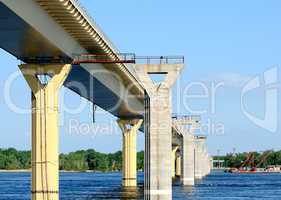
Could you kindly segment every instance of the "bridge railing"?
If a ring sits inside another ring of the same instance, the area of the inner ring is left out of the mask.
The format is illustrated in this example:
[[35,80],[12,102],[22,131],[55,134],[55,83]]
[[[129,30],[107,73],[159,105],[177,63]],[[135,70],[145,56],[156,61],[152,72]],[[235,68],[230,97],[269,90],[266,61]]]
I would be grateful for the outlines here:
[[191,120],[198,121],[198,123],[201,119],[201,116],[199,115],[184,115],[172,114],[172,118],[174,119],[181,120]]
[[136,59],[136,63],[141,64],[184,64],[185,60],[184,56],[137,56]]
[[105,54],[88,54],[74,55],[74,59],[72,63],[73,64],[92,63],[102,63],[106,64],[115,63],[135,63],[136,59],[136,58],[135,54],[129,53],[119,53],[114,56],[112,56],[112,57]]
[[183,64],[184,62],[184,57],[182,56],[137,56],[133,53],[117,53],[114,55],[110,56],[106,54],[87,54],[73,55],[74,59],[73,64],[90,63],[117,63],[146,64]]

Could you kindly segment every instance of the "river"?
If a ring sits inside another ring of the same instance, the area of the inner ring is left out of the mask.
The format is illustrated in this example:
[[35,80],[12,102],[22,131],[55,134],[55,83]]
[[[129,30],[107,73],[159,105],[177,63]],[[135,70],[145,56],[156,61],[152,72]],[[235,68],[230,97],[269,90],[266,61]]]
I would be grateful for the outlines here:
[[[196,200],[253,200],[257,199],[262,200],[281,200],[281,174],[227,174],[219,172],[214,172],[202,180],[194,187],[182,187],[178,181],[174,181],[173,192],[173,199],[181,200],[185,199]],[[142,193],[143,183],[143,174],[140,173],[138,178],[140,187],[139,192],[129,192],[125,191],[120,187],[121,179],[121,173],[60,173],[60,200],[74,200],[117,199],[143,199]],[[30,200],[30,173],[0,173],[0,200]]]

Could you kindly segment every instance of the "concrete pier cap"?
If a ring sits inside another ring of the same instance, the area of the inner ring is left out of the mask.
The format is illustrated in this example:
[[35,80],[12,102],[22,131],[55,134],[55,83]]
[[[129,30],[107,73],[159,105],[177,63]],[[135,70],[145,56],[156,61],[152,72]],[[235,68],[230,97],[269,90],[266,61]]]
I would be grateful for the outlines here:
[[[161,88],[170,90],[172,86],[173,86],[181,72],[184,67],[184,64],[135,64],[135,68],[137,75],[138,78],[141,84],[146,90],[150,97],[151,97],[155,94],[154,92],[155,90],[159,90]],[[151,74],[161,74],[166,75],[164,81],[157,83],[156,83],[148,76]]]

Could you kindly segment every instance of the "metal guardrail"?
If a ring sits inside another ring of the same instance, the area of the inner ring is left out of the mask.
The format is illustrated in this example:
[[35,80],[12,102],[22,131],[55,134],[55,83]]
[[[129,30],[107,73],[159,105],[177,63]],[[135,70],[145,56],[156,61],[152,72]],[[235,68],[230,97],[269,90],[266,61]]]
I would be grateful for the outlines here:
[[197,139],[201,139],[206,140],[207,138],[207,136],[205,135],[195,135],[194,137]]
[[183,120],[194,120],[200,122],[201,118],[201,116],[197,115],[184,115],[172,114],[172,118],[174,119]]
[[115,63],[135,63],[136,59],[134,58],[136,57],[135,54],[125,53],[122,54],[120,53],[116,55],[118,56],[113,56],[111,57],[105,54],[88,54],[74,55],[74,59],[72,63],[73,64],[92,63],[102,63],[106,64]]
[[46,57],[48,56],[42,57],[21,57],[17,58],[27,63],[43,63],[41,64],[48,63],[71,63],[77,65],[77,64],[88,63],[105,63],[103,64],[110,63],[116,63],[145,64],[182,64],[184,61],[184,57],[176,56],[136,56],[135,54],[131,53],[117,53],[117,54],[110,56],[106,54],[75,54],[73,55],[73,59],[71,59],[67,57]]
[[200,124],[201,118],[200,116],[184,115],[178,115],[174,114],[172,115],[172,119],[175,123],[176,121],[176,124],[180,125],[184,125],[184,126],[188,125],[192,125],[193,127],[191,128],[199,128],[201,123]]
[[185,60],[184,56],[137,56],[136,59],[136,63],[143,64],[184,64]]
[[141,64],[177,64],[184,63],[184,57],[180,56],[136,56],[135,54],[131,53],[119,53],[113,56],[109,56],[105,54],[88,54],[74,55],[74,59],[73,64],[90,63],[127,63],[136,64],[134,63]]

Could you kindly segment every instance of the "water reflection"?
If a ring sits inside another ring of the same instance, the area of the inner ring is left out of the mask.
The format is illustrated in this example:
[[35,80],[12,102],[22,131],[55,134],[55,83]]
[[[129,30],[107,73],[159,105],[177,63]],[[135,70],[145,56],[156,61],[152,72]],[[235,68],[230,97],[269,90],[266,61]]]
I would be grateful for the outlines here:
[[98,192],[97,191],[93,193],[86,198],[84,199],[91,200],[109,199],[113,200],[112,199],[131,200],[138,200],[143,199],[143,187],[141,186],[142,187],[126,188],[119,187],[111,188],[104,188]]
[[[179,178],[175,178],[173,181],[173,199],[194,199],[196,191],[196,187],[194,186],[183,186]],[[184,197],[186,198],[183,198]]]
[[122,188],[121,195],[121,199],[124,200],[130,200],[128,199],[132,200],[143,199],[143,186],[139,187],[134,187],[126,188]]
[[194,196],[195,192],[196,192],[195,187],[189,186],[182,186],[181,188],[181,192],[185,194],[185,195],[190,197],[193,196]]

